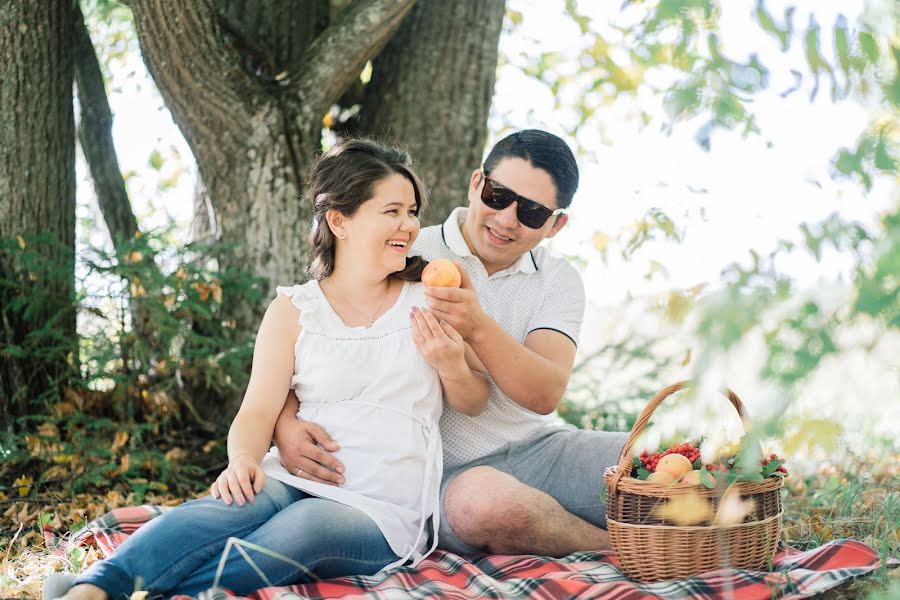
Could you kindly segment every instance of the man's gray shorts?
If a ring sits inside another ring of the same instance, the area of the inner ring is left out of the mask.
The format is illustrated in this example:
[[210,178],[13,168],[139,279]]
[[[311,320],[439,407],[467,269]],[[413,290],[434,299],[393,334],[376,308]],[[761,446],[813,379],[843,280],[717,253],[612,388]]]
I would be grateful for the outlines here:
[[475,554],[482,551],[463,542],[450,530],[444,510],[444,500],[447,487],[456,476],[473,467],[488,466],[513,476],[522,483],[542,491],[556,499],[567,511],[596,526],[605,528],[605,491],[601,475],[607,466],[617,464],[620,452],[627,438],[627,433],[580,430],[571,428],[555,428],[544,430],[522,441],[508,444],[492,454],[444,472],[441,488],[441,509],[439,535],[439,547],[457,554]]

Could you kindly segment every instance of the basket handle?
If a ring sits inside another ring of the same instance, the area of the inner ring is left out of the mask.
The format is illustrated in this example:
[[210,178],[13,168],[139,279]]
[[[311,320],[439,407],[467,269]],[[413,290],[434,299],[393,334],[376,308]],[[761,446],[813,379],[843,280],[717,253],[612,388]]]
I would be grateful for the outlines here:
[[[618,468],[609,486],[610,492],[614,494],[618,483],[621,477],[630,475],[632,464],[632,457],[631,450],[634,444],[648,423],[655,410],[666,398],[688,386],[691,381],[682,381],[661,389],[645,407],[634,424],[630,434],[620,454]],[[721,393],[727,397],[735,409],[742,422],[745,432],[749,426],[749,418],[746,410],[740,398],[730,389],[724,388]]]

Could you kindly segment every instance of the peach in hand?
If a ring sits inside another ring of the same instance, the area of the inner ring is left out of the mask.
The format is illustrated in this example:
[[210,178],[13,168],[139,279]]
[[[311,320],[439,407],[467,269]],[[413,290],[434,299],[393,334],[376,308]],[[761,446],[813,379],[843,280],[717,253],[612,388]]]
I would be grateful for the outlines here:
[[459,270],[455,264],[451,261],[446,259],[437,259],[428,263],[422,273],[421,280],[426,286],[437,287],[460,287],[461,283],[461,275]]
[[663,471],[668,473],[677,479],[692,470],[692,465],[689,459],[680,454],[667,454],[661,458],[657,464],[655,471],[658,472]]

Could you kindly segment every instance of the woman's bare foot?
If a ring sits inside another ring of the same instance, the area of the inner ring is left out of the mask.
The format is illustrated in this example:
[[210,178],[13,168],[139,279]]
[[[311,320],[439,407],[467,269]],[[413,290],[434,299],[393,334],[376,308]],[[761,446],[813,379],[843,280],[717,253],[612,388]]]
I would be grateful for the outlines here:
[[63,596],[63,600],[108,600],[108,596],[104,590],[92,584],[80,584],[74,586]]

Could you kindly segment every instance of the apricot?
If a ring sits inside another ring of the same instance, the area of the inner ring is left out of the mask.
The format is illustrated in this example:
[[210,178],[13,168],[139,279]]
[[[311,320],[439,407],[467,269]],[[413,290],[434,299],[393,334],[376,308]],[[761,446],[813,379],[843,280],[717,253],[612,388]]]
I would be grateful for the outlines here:
[[677,479],[686,473],[692,470],[692,465],[689,459],[680,454],[669,454],[662,457],[658,462],[656,468],[656,472],[665,471]]
[[[700,485],[701,481],[700,478],[701,470],[692,470],[687,473],[681,478],[680,483],[692,485]],[[709,472],[709,476],[713,478],[713,481],[715,481],[715,477]]]
[[655,483],[667,485],[675,482],[676,478],[669,473],[665,471],[657,471],[649,475],[645,481]]
[[461,275],[459,270],[455,264],[451,261],[446,259],[437,259],[428,263],[422,273],[421,280],[426,286],[439,287],[460,287],[461,283]]
[[682,483],[692,485],[700,485],[700,470],[691,470],[682,477],[680,481]]

